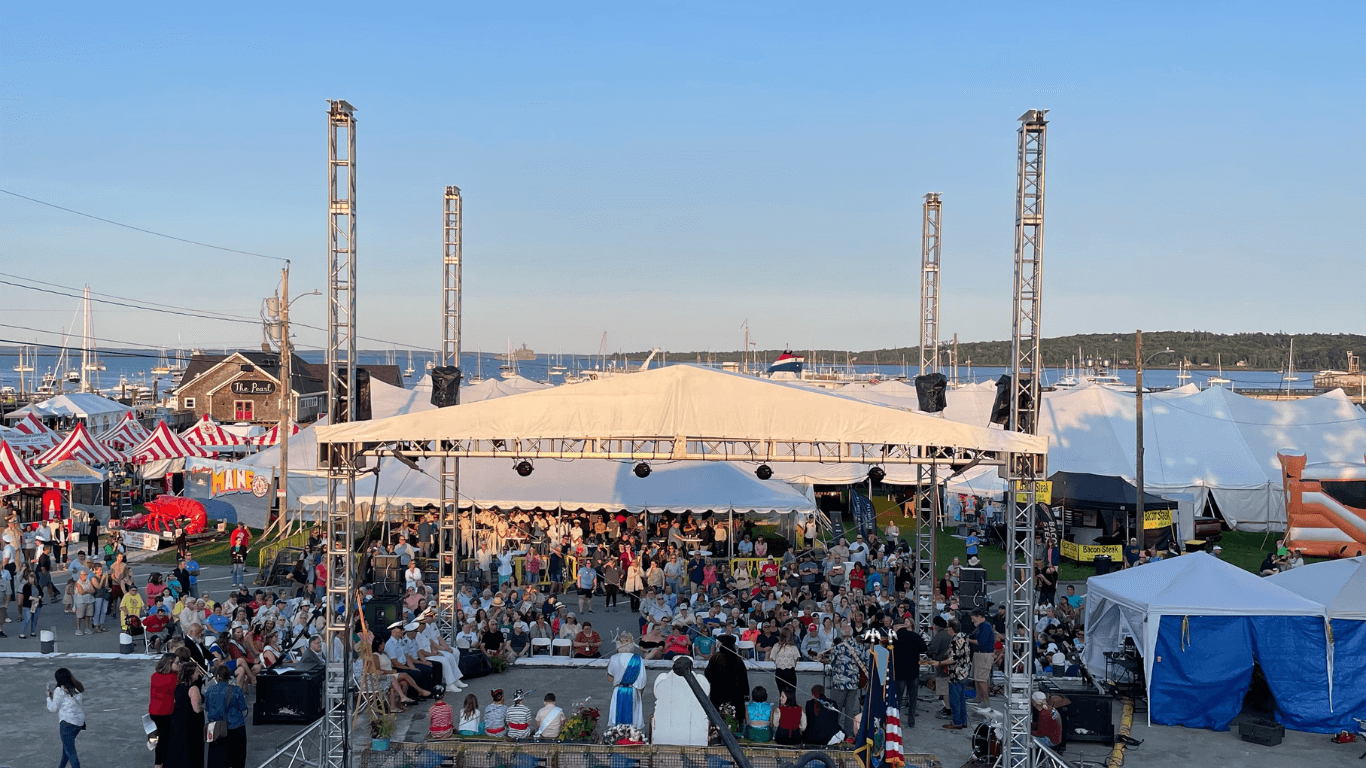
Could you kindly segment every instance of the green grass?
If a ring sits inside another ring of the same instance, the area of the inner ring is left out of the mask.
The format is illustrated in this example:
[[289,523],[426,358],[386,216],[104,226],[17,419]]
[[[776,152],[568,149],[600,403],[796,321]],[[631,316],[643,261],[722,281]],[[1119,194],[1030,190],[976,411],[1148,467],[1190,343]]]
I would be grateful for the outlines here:
[[[202,565],[231,565],[231,558],[228,551],[229,547],[228,532],[224,532],[222,538],[199,544],[191,547],[191,552],[196,560]],[[259,563],[260,539],[263,533],[263,529],[249,528],[252,538],[252,543],[248,553],[246,564],[248,568],[259,568]],[[161,550],[145,562],[174,565],[177,561],[175,548]]]

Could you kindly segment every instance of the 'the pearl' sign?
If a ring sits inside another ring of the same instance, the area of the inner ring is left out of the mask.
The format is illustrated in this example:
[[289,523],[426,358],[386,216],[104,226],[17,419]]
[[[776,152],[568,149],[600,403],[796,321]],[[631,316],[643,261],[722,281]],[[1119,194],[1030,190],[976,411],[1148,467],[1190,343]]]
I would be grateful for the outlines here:
[[234,395],[266,395],[273,394],[276,390],[276,383],[266,380],[238,380],[231,383],[231,390]]

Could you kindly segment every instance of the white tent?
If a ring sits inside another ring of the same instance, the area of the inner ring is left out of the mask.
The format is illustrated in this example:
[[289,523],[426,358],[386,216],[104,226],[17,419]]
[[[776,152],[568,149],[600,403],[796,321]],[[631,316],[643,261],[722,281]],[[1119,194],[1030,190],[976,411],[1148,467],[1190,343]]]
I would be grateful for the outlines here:
[[1300,596],[1324,606],[1328,618],[1366,621],[1366,556],[1343,559],[1324,561],[1296,568],[1270,576],[1267,580]]
[[1046,451],[1046,441],[1039,437],[994,430],[862,402],[836,394],[688,365],[677,365],[565,387],[556,387],[509,398],[474,402],[427,413],[412,413],[374,421],[332,425],[320,429],[320,440],[331,442],[373,442],[451,439],[500,440],[546,438],[714,440],[724,442],[749,441],[891,444],[1037,453]]
[[133,409],[100,395],[89,393],[73,393],[59,395],[29,405],[6,414],[5,419],[16,422],[32,412],[38,419],[45,421],[56,419],[78,420],[84,422],[92,434],[100,434],[114,427]]
[[[1246,530],[1283,529],[1286,515],[1277,451],[1308,453],[1311,461],[1357,461],[1366,451],[1366,415],[1339,391],[1295,401],[1264,401],[1250,398],[1216,387],[1193,394],[1168,393],[1144,398],[1145,491],[1191,500],[1180,505],[1181,534],[1189,538],[1193,510],[1201,509],[1211,493],[1229,524]],[[1048,393],[1043,402],[1039,431],[1050,439],[1048,472],[1067,471],[1119,476],[1132,483],[1136,475],[1135,395],[1098,386]]]
[[[1184,659],[1166,658],[1162,679],[1154,681],[1154,667],[1164,655],[1158,651],[1164,617],[1176,617],[1175,637],[1164,637],[1163,646],[1194,650],[1192,663],[1204,663],[1208,668],[1228,667],[1233,679],[1242,674],[1241,661],[1221,658],[1223,651],[1245,655],[1248,677],[1251,669],[1251,630],[1205,635],[1194,620],[1212,617],[1311,617],[1309,633],[1323,634],[1323,606],[1205,553],[1199,552],[1087,579],[1084,663],[1098,678],[1106,668],[1105,652],[1120,650],[1126,637],[1132,637],[1142,653],[1150,703],[1155,684],[1164,687],[1182,685],[1167,669],[1182,671]],[[1204,639],[1212,637],[1246,644],[1250,647],[1207,647]],[[1258,647],[1264,666],[1273,651]],[[1160,711],[1151,716],[1164,723],[1168,714]],[[1306,685],[1321,682],[1326,692],[1327,678],[1322,681],[1305,680]],[[1174,631],[1169,623],[1166,632]]]
[[[538,461],[531,476],[519,477],[508,460],[483,458],[460,460],[460,505],[499,508],[627,511],[632,513],[672,511],[805,512],[815,511],[814,499],[777,480],[761,481],[744,467],[721,462],[680,462],[657,465],[647,479],[634,476],[630,462],[596,461]],[[420,463],[425,472],[414,471],[394,460],[383,461],[377,485],[373,475],[357,480],[356,496],[359,506],[374,501],[378,507],[435,504],[440,500],[439,468],[435,459]],[[299,495],[299,502],[305,509],[325,504],[326,496],[321,483],[315,482],[313,490]]]

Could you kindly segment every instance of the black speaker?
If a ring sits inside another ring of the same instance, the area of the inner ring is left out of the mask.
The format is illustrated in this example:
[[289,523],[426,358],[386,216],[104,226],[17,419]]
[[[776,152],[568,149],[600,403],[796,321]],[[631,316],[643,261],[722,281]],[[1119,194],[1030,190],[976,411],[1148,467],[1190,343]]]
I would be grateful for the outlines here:
[[307,724],[316,720],[323,715],[323,695],[325,667],[318,666],[305,670],[293,670],[282,673],[264,673],[258,676],[256,701],[253,708],[253,725],[286,723]]
[[[357,367],[355,371],[356,381],[356,398],[355,421],[365,421],[372,419],[370,376],[368,370],[363,367]],[[332,423],[340,423],[346,421],[345,416],[348,396],[346,384],[346,368],[339,366],[336,371],[339,381],[336,393],[337,402],[332,403],[329,415]]]
[[1071,703],[1060,710],[1064,725],[1064,741],[1093,742],[1111,744],[1115,738],[1115,731],[1113,721],[1113,699],[1107,695],[1066,693]]
[[[998,380],[996,394],[989,421],[996,424],[1007,425],[1010,415],[1010,394],[1012,387],[1012,378],[1009,374],[1001,376]],[[1021,392],[1019,405],[1021,410],[1027,410],[1031,405],[1028,396],[1025,392]]]
[[986,570],[979,567],[965,567],[961,569],[959,594],[961,607],[970,609],[975,608],[985,610],[986,602]]
[[432,369],[430,373],[432,388],[430,401],[433,406],[440,408],[457,404],[458,391],[462,378],[462,371],[456,366],[440,366]]
[[462,679],[467,680],[488,675],[493,672],[492,664],[488,657],[481,651],[461,650],[460,654],[459,663]]
[[946,407],[946,397],[947,379],[942,372],[917,376],[914,381],[920,410],[927,413],[935,413],[942,412]]
[[387,626],[400,619],[402,605],[400,596],[388,596],[382,597],[377,595],[363,605],[363,613],[367,626],[376,637],[383,637],[387,635]]
[[1093,560],[1096,576],[1109,574],[1112,570],[1114,566],[1112,558],[1107,555],[1098,555]]

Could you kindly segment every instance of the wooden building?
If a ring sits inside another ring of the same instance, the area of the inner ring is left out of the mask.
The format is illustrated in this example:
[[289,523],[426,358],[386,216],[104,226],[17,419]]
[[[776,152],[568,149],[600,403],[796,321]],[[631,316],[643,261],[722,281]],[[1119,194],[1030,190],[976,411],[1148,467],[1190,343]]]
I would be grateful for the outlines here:
[[[177,407],[194,412],[196,419],[206,414],[220,423],[277,423],[280,418],[280,356],[274,352],[240,351],[225,355],[196,355],[191,358],[175,394]],[[291,395],[294,422],[308,425],[327,412],[325,366],[307,362],[295,354],[291,363]],[[365,365],[370,377],[402,388],[402,376],[398,366]]]

